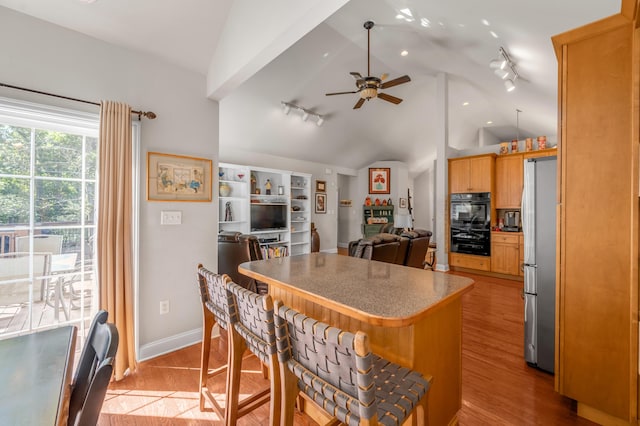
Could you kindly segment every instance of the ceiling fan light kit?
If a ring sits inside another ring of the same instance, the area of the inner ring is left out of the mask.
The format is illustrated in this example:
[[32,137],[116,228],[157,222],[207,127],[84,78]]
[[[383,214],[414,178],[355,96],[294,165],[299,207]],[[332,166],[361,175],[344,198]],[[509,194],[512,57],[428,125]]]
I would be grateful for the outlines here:
[[494,74],[503,80],[505,80],[504,83],[505,89],[509,92],[513,91],[516,87],[514,82],[519,76],[516,66],[504,48],[500,46],[498,53],[499,53],[499,57],[490,61],[489,66],[490,69],[494,70]]
[[397,105],[402,102],[403,99],[380,92],[379,90],[388,88],[411,81],[410,77],[407,75],[382,83],[387,77],[386,73],[382,74],[380,78],[371,76],[370,67],[370,31],[375,25],[373,21],[366,21],[363,26],[367,31],[367,76],[363,77],[359,72],[349,72],[356,81],[357,90],[353,91],[327,93],[326,96],[340,95],[345,94],[359,94],[359,99],[352,109],[358,109],[363,105],[365,100],[370,100],[374,98],[378,98]]

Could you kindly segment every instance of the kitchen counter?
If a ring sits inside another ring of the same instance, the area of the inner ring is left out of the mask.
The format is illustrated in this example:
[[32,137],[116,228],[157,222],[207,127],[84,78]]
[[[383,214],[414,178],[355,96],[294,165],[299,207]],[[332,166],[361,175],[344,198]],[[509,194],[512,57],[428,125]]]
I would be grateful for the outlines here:
[[[327,253],[313,253],[302,255],[243,263],[238,267],[241,273],[269,284],[269,293],[275,299],[313,318],[351,332],[360,331],[367,333],[372,351],[391,361],[434,378],[429,394],[429,424],[438,425],[457,424],[457,413],[461,406],[461,346],[462,318],[461,295],[473,289],[473,280],[466,277]],[[329,420],[316,411],[308,413],[322,425]]]

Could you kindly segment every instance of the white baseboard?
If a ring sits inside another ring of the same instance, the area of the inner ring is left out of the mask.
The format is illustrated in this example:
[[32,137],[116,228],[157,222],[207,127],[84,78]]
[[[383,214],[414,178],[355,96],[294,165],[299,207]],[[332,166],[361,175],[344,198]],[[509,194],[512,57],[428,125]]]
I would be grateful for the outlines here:
[[[140,346],[138,357],[138,361],[143,361],[151,359],[164,354],[169,353],[188,346],[201,342],[202,338],[202,327],[176,335],[165,338]],[[212,332],[212,337],[216,337],[219,336],[219,329],[217,323]]]
[[444,272],[450,271],[449,264],[445,264],[437,263],[435,267],[435,271]]
[[348,243],[339,243],[336,245],[340,248],[348,248]]
[[321,250],[321,252],[327,253],[331,253],[335,254],[339,252],[338,251],[337,248],[332,248],[334,249],[329,249]]

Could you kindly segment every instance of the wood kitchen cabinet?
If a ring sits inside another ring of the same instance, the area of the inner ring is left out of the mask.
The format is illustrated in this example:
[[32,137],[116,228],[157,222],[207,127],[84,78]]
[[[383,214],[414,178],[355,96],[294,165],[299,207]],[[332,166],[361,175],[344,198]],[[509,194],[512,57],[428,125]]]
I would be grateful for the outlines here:
[[638,130],[640,69],[638,65],[640,32],[636,19],[637,1],[622,0],[621,13],[552,38],[559,65],[559,136],[558,163],[560,167],[557,248],[556,356],[555,386],[559,393],[577,401],[577,413],[600,424],[638,424],[638,283],[639,234],[638,181],[639,135]]
[[520,252],[519,247],[519,233],[495,232],[491,232],[491,271],[497,273],[512,275],[517,276],[519,273]]
[[449,193],[464,193],[493,192],[493,187],[495,167],[495,153],[475,156],[449,159]]
[[495,195],[495,209],[520,209],[521,205],[522,192],[523,188],[523,163],[524,159],[522,154],[508,154],[496,158],[495,163],[496,188]]
[[449,262],[451,266],[484,271],[491,271],[491,257],[487,256],[480,256],[467,254],[457,253],[449,253]]

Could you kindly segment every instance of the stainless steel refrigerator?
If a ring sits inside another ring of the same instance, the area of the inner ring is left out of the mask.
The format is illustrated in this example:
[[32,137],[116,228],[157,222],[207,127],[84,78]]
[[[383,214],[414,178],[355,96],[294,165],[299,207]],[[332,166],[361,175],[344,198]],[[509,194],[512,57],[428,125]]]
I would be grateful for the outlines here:
[[524,237],[524,296],[525,306],[524,319],[525,327],[524,332],[525,340],[524,345],[525,359],[528,364],[550,373],[554,373],[555,319],[556,262],[556,211],[557,199],[556,195],[557,157],[542,157],[524,160],[524,183],[521,220]]

